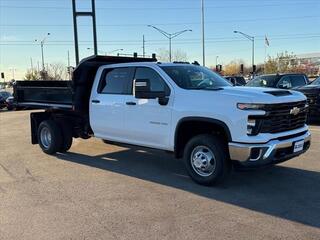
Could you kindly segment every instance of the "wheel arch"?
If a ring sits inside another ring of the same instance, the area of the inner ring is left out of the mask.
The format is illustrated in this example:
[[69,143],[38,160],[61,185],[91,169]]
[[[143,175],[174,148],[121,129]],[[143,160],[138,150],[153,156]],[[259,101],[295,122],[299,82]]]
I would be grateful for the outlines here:
[[[221,134],[226,141],[231,143],[232,137],[229,128],[223,121],[217,119],[204,117],[185,117],[180,119],[176,127],[174,138],[174,151],[175,157],[180,158],[182,157],[184,148],[189,139],[194,136],[199,134],[215,132]],[[192,130],[186,133],[186,131],[192,124]]]

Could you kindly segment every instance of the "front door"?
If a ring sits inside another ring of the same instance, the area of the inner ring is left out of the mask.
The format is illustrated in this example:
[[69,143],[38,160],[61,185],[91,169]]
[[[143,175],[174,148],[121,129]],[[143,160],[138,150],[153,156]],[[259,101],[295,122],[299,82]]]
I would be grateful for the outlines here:
[[131,94],[126,96],[125,121],[125,127],[128,139],[134,144],[163,149],[169,149],[169,140],[171,124],[172,102],[172,98],[170,98],[170,88],[158,73],[154,69],[147,67],[137,67],[135,73],[134,79],[149,79],[150,83],[151,91],[165,91],[169,97],[169,102],[165,105],[161,105],[158,99],[136,99],[131,92]]

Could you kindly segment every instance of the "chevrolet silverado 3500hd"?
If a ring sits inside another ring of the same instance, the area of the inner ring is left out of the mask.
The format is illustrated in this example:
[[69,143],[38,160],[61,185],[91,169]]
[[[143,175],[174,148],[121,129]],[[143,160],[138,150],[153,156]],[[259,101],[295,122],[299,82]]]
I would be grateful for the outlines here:
[[278,163],[293,158],[307,151],[310,145],[311,137],[306,123],[307,107],[306,97],[301,93],[288,90],[245,87],[233,87],[224,79],[207,68],[192,64],[168,63],[158,63],[156,59],[119,57],[93,56],[82,61],[74,71],[72,81],[27,81],[17,82],[14,93],[16,103],[22,106],[44,109],[46,111],[31,113],[31,135],[33,144],[39,144],[43,151],[48,154],[68,151],[72,143],[72,139],[78,137],[86,139],[92,136],[114,143],[122,143],[170,151],[178,158],[183,158],[188,172],[192,179],[201,184],[210,185],[222,180],[233,163],[249,167],[253,167]]

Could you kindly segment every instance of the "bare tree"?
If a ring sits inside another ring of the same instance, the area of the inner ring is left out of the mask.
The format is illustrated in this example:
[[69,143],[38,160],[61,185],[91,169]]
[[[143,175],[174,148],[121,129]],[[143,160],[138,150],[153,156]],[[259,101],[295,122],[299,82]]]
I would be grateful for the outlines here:
[[41,79],[40,72],[37,71],[33,69],[28,69],[24,77],[25,80],[39,80]]
[[[172,59],[173,61],[186,62],[188,61],[187,53],[179,49],[176,49],[172,54]],[[168,62],[169,62],[169,51],[163,48],[162,48],[158,50],[158,52],[157,57],[159,61]]]
[[51,63],[53,64],[49,64],[47,68],[43,71],[38,71],[34,69],[28,69],[25,75],[25,80],[63,80],[68,79],[67,72],[67,68],[64,64],[60,63]]

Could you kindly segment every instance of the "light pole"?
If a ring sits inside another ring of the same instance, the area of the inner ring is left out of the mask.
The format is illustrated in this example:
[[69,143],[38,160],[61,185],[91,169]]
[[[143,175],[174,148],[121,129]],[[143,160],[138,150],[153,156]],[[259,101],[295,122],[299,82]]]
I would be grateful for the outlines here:
[[202,54],[203,62],[203,66],[205,66],[205,34],[204,19],[204,0],[201,0],[201,22],[202,38]]
[[[102,55],[107,55],[107,52],[99,50],[97,50],[97,53],[104,54]],[[92,48],[88,47],[87,50],[94,50],[94,48]]]
[[12,71],[12,80],[15,80],[15,73],[17,69],[13,67],[8,69]]
[[216,67],[218,64],[218,60],[219,56],[216,56]]
[[[123,51],[123,49],[121,48],[117,49],[116,49],[108,52],[99,50],[97,50],[97,52],[103,54],[103,55],[107,55],[111,53],[119,51]],[[92,48],[88,47],[87,50],[94,50],[94,48]]]
[[171,63],[172,59],[172,50],[171,43],[172,39],[182,34],[183,33],[190,31],[190,32],[193,30],[189,29],[183,30],[178,32],[172,33],[165,32],[165,31],[156,27],[152,25],[148,25],[148,27],[151,27],[157,30],[158,31],[167,38],[169,39],[169,60]]
[[41,49],[42,63],[42,70],[44,73],[45,69],[44,56],[43,50],[45,41],[50,34],[51,33],[47,33],[47,35],[41,40],[35,39],[35,42],[40,42]]
[[[238,31],[234,31],[234,33],[238,33],[242,35],[246,38],[250,40],[252,43],[252,64],[253,72],[254,70],[254,36],[251,36],[242,32]],[[254,72],[253,73],[254,76]]]
[[116,52],[123,51],[125,49],[120,48],[118,49],[113,50],[107,53],[109,53],[110,54]]

